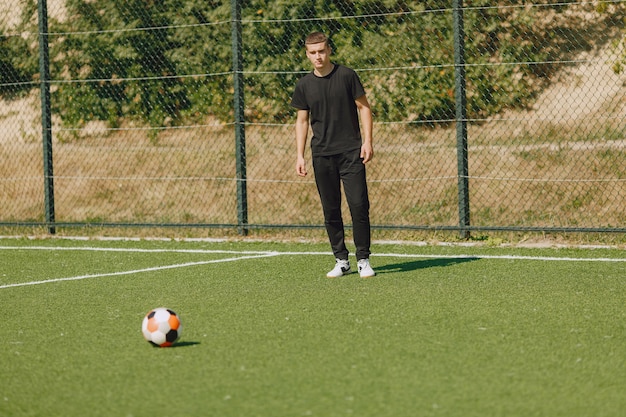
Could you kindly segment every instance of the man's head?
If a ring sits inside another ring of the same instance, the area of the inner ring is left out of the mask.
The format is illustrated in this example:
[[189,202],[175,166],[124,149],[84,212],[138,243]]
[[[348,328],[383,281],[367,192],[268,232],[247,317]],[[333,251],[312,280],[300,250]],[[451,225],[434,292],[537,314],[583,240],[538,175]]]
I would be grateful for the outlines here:
[[318,72],[324,73],[326,69],[330,68],[332,65],[330,61],[330,57],[332,50],[329,44],[329,41],[326,35],[320,32],[314,32],[306,37],[305,42],[306,53],[307,57],[313,65],[314,69]]
[[328,46],[329,41],[327,37],[324,33],[320,32],[314,32],[310,34],[305,38],[305,46],[307,45],[314,44],[323,43],[327,45]]

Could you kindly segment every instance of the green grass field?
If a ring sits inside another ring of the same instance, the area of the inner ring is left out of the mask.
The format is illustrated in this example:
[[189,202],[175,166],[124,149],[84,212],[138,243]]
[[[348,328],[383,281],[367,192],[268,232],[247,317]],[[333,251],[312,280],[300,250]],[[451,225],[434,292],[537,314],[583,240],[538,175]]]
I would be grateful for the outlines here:
[[[0,239],[0,417],[35,416],[221,416],[358,416],[387,417],[430,416],[582,417],[623,416],[626,405],[626,252],[612,249],[541,249],[375,244],[372,263],[379,274],[373,279],[360,279],[356,273],[337,279],[324,278],[333,261],[326,244],[275,243]],[[172,348],[154,348],[141,337],[141,321],[150,308],[168,306],[181,316],[184,327],[181,340]]]

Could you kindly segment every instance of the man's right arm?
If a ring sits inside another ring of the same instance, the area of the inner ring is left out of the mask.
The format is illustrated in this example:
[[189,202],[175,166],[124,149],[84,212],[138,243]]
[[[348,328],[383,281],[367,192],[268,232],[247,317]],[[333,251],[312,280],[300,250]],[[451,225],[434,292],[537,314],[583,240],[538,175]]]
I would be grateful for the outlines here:
[[296,142],[297,154],[296,171],[299,176],[307,176],[306,162],[304,157],[307,140],[309,125],[309,110],[297,110],[297,117],[295,129],[296,129]]

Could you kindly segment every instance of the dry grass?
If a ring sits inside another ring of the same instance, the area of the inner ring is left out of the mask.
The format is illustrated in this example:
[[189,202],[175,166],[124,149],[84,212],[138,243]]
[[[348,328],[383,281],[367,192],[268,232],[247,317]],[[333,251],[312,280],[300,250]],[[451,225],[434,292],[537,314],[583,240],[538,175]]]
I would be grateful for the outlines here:
[[[199,223],[233,224],[237,222],[235,166],[233,132],[229,127],[202,128],[164,133],[155,144],[142,133],[123,131],[103,137],[93,137],[54,144],[55,189],[57,220],[62,222]],[[626,154],[624,139],[587,140],[547,136],[535,131],[533,143],[528,134],[488,139],[490,143],[469,147],[472,223],[478,225],[562,226],[595,226],[624,225],[623,199],[626,194],[626,169],[622,163]],[[456,225],[457,207],[456,146],[452,129],[426,131],[379,127],[376,159],[369,167],[373,223],[381,225]],[[319,204],[312,178],[302,179],[294,175],[292,127],[251,127],[247,130],[247,158],[249,222],[255,224],[319,224]],[[43,213],[42,147],[36,143],[4,142],[0,154],[5,163],[0,169],[4,221],[41,220]],[[493,126],[472,126],[469,137],[480,137]]]

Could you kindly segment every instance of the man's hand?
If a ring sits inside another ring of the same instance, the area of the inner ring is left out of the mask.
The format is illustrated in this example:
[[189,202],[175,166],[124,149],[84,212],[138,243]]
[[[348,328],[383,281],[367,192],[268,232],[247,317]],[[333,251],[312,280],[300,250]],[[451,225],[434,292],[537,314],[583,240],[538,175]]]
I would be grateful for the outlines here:
[[363,162],[364,164],[373,159],[374,153],[372,145],[369,143],[364,143],[361,147],[360,157],[363,158]]
[[355,103],[360,114],[363,142],[361,148],[360,156],[363,160],[364,164],[372,160],[374,154],[373,147],[373,118],[371,108],[366,96],[364,95],[355,100]]
[[298,156],[296,166],[296,171],[298,175],[304,177],[307,175],[306,162],[304,158]]

